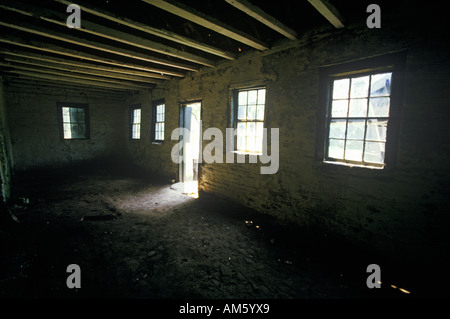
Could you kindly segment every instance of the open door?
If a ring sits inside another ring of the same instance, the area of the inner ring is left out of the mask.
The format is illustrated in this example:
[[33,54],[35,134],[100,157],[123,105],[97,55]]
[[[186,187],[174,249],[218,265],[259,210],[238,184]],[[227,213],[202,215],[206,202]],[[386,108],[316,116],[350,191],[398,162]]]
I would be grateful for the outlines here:
[[201,102],[193,102],[181,104],[180,111],[180,127],[185,128],[186,136],[183,136],[183,140],[181,144],[182,150],[181,149],[182,160],[179,166],[179,172],[180,180],[183,184],[183,193],[195,196],[198,196],[199,163],[201,148]]

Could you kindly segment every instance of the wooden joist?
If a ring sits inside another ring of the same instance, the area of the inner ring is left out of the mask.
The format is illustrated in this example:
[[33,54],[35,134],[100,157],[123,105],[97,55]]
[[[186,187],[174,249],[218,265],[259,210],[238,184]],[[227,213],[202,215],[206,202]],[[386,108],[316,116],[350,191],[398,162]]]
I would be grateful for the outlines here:
[[[115,41],[132,46],[151,51],[195,63],[210,67],[214,67],[214,62],[199,56],[186,52],[140,37],[134,35],[109,28],[89,21],[84,17],[81,29],[69,30],[70,34],[79,31],[98,36],[99,37]],[[37,7],[27,6],[17,4],[13,6],[9,5],[0,4],[0,9],[6,10],[27,16],[37,18],[44,21],[66,27],[65,20],[66,16],[62,14],[47,10],[45,15],[39,11],[44,11]],[[56,19],[51,17],[56,17]]]
[[[118,16],[103,9],[96,8],[89,4],[79,4],[82,11],[102,18],[149,34],[155,36],[178,43],[213,55],[230,60],[234,60],[236,59],[235,55],[229,52],[194,40],[167,30],[160,29],[123,17]],[[56,2],[66,5],[70,5],[73,1],[61,0],[53,0]]]
[[272,16],[268,14],[258,7],[252,4],[246,0],[224,0],[231,5],[247,14],[272,29],[278,32],[291,40],[295,40],[297,37],[297,33],[293,30],[286,26],[278,20]]
[[15,64],[13,65],[9,63],[1,63],[0,61],[0,66],[7,69],[12,68],[8,71],[13,73],[19,70],[24,70],[22,71],[32,72],[36,74],[48,75],[52,75],[70,78],[75,81],[84,80],[88,80],[94,82],[122,85],[122,86],[127,88],[142,89],[146,89],[151,88],[155,85],[149,84],[144,84],[127,81],[95,76],[81,75],[72,72],[68,72],[60,70],[50,70],[45,68],[24,66],[19,65]]
[[[120,74],[137,76],[147,79],[144,81],[151,83],[159,83],[160,81],[156,79],[154,75],[150,73],[146,72],[138,71],[132,69],[113,67],[105,66],[105,65],[82,62],[77,61],[69,59],[58,58],[53,56],[52,57],[44,55],[29,52],[25,52],[14,50],[0,50],[0,54],[4,55],[7,61],[9,56],[30,59],[40,61],[48,62],[56,64],[60,64],[64,65],[84,68],[103,71]],[[163,79],[168,79],[168,77],[164,77]]]
[[342,28],[344,27],[343,20],[337,9],[327,0],[308,0],[310,4],[314,6],[319,13],[323,15],[335,28]]
[[208,16],[182,4],[174,1],[152,0],[141,0],[147,3],[185,19],[205,27],[225,36],[261,51],[268,50],[268,45],[243,32],[236,30],[232,27],[225,24],[212,17]]
[[115,79],[125,80],[144,83],[151,83],[155,84],[161,82],[158,80],[136,76],[117,73],[90,68],[85,68],[60,64],[52,62],[48,62],[40,60],[19,58],[17,57],[4,57],[5,61],[13,63],[12,66],[18,63],[28,65],[41,67],[50,69],[63,71],[97,76]]
[[[49,53],[71,57],[93,62],[102,63],[122,67],[130,68],[135,70],[146,71],[151,76],[155,78],[166,79],[171,78],[165,75],[166,70],[164,70],[147,66],[119,61],[108,58],[81,52],[74,50],[68,49],[64,47],[29,39],[26,41],[19,37],[10,35],[0,35],[0,42],[15,45],[24,48],[37,50]],[[184,77],[184,73],[174,72],[171,71],[169,75],[180,77]]]

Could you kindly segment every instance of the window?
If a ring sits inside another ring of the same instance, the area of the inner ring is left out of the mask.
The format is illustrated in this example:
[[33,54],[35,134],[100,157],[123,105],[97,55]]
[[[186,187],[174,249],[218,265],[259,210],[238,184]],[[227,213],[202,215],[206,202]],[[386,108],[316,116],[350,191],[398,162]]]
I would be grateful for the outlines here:
[[141,108],[139,107],[133,107],[131,111],[131,138],[134,139],[140,139],[141,121]]
[[390,118],[392,72],[382,71],[365,74],[358,74],[350,76],[335,78],[330,82],[330,98],[328,110],[327,136],[325,156],[326,161],[376,168],[383,168],[385,164],[385,157],[387,137],[387,130]]
[[165,102],[162,100],[153,103],[153,123],[152,128],[153,136],[152,140],[155,142],[160,142],[164,141],[165,116]]
[[253,88],[255,89],[236,90],[234,93],[233,105],[234,103],[234,127],[236,131],[235,150],[239,152],[262,154],[263,148],[263,136],[266,88]]
[[58,104],[58,110],[60,114],[62,134],[63,139],[85,139],[89,138],[88,108],[88,106],[84,104]]

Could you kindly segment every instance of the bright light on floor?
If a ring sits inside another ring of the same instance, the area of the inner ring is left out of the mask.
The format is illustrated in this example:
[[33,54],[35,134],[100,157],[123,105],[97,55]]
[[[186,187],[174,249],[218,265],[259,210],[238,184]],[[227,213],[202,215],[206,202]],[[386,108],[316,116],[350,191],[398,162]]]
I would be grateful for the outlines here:
[[198,182],[196,181],[189,181],[191,182],[187,182],[183,183],[184,188],[183,193],[189,195],[194,198],[198,198]]

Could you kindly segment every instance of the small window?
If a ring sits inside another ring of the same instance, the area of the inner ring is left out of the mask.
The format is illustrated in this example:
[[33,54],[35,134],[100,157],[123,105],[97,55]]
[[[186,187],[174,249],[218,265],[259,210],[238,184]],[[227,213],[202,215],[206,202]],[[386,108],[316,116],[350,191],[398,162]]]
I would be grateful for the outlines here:
[[363,75],[359,74],[332,79],[330,87],[327,130],[328,134],[326,144],[325,161],[376,168],[383,168],[385,164],[385,157],[387,137],[387,130],[390,118],[392,72],[376,72]]
[[139,107],[135,107],[137,108],[132,108],[131,113],[131,138],[134,139],[140,139],[141,123],[141,108]]
[[59,104],[58,108],[60,115],[61,122],[62,134],[63,139],[85,139],[89,138],[88,108],[87,105],[83,105]]
[[263,148],[263,139],[264,123],[266,88],[253,88],[255,89],[236,90],[233,96],[234,114],[235,142],[235,150],[239,152],[262,154]]
[[153,139],[152,137],[153,142],[160,142],[164,141],[165,119],[165,105],[164,101],[158,101],[153,103],[153,120],[152,131]]

